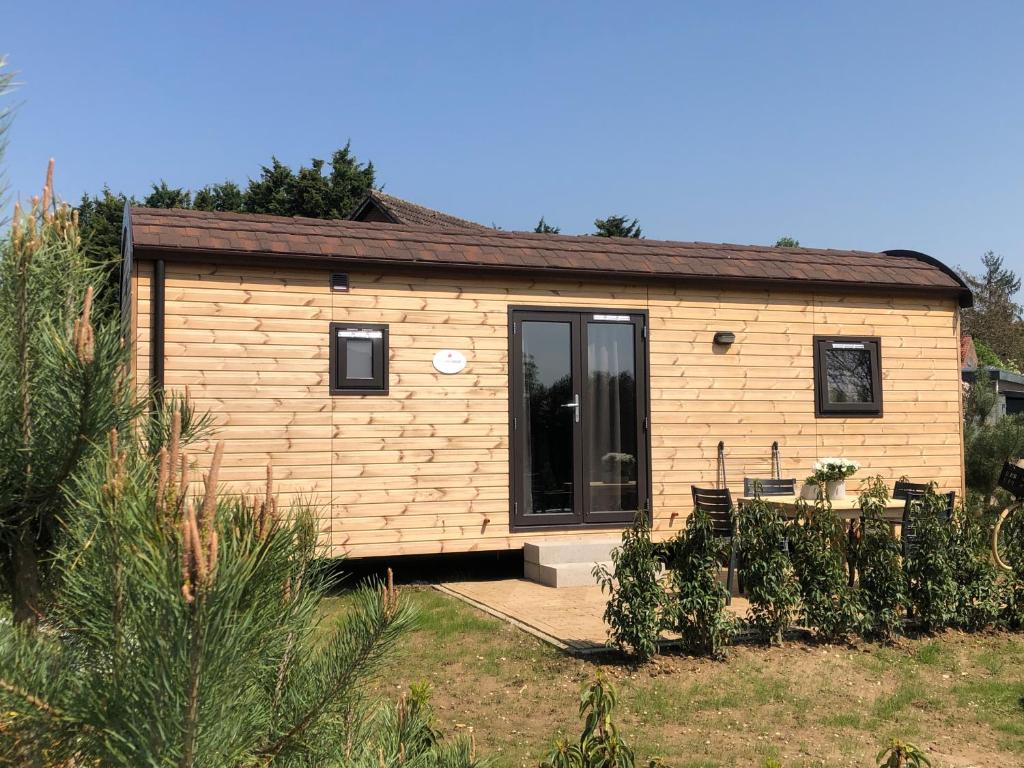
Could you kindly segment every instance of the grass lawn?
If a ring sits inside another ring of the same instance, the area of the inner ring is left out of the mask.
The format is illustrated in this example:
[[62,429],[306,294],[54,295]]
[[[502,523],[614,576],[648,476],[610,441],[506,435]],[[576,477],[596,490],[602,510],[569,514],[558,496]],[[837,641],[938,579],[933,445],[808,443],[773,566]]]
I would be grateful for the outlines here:
[[[816,646],[794,641],[777,650],[747,645],[732,648],[728,662],[720,663],[678,655],[664,656],[645,668],[633,669],[610,654],[596,659],[573,658],[509,625],[429,588],[404,588],[421,612],[420,627],[405,640],[401,656],[381,679],[381,692],[394,698],[412,683],[430,682],[440,729],[446,733],[472,733],[480,752],[493,757],[495,766],[536,766],[556,734],[577,734],[577,698],[580,688],[600,672],[615,682],[620,694],[619,727],[636,748],[639,764],[656,755],[675,767],[763,766],[774,758],[785,768],[800,766],[873,766],[876,753],[892,736],[915,742],[929,753],[935,766],[1024,766],[1024,638],[1002,633],[972,635],[950,632],[937,637],[902,641],[899,645]],[[324,611],[332,615],[345,610],[345,595],[330,599]]]

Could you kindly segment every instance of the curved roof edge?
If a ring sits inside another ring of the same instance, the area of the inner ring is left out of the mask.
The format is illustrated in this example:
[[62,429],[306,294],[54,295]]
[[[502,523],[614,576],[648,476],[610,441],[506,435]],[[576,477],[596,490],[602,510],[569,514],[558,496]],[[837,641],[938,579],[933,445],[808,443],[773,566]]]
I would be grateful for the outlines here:
[[881,251],[887,255],[895,257],[912,258],[930,265],[938,269],[956,281],[961,288],[959,295],[959,307],[964,308],[969,308],[973,306],[973,295],[970,289],[959,274],[953,269],[934,257],[918,251],[902,249],[893,249]]

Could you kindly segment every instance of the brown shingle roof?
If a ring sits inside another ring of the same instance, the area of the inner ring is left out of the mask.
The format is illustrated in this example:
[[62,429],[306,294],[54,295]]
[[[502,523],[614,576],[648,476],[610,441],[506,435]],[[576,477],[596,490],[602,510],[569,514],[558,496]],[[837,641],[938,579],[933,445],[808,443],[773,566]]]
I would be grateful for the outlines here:
[[388,219],[394,223],[427,228],[448,229],[483,230],[489,232],[492,228],[398,198],[380,191],[372,190],[347,218],[359,221],[364,220],[363,216],[369,207],[376,207],[377,211],[382,211]]
[[254,263],[282,260],[345,264],[428,265],[438,267],[596,275],[626,278],[654,278],[690,281],[768,282],[855,289],[867,288],[889,292],[935,291],[958,296],[963,306],[969,306],[970,292],[954,272],[928,256],[910,251],[873,252],[806,248],[785,248],[509,232],[486,228],[478,230],[435,229],[394,224],[131,207],[129,220],[133,251],[137,257],[156,256],[210,260],[243,258]]

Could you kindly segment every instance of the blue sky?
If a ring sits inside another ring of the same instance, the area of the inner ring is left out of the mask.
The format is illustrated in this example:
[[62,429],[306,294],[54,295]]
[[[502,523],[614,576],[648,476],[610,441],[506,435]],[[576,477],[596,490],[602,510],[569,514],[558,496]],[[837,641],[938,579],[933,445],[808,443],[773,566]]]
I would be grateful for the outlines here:
[[22,83],[6,166],[11,193],[29,196],[39,188],[48,156],[57,158],[58,191],[69,200],[103,187],[143,195],[153,179],[193,188],[226,178],[243,182],[273,155],[292,165],[328,155],[349,138],[358,157],[373,160],[387,192],[507,230],[532,228],[541,214],[568,234],[588,232],[595,217],[617,212],[638,217],[647,237],[766,244],[787,233],[814,247],[923,250],[953,265],[974,266],[982,252],[993,248],[1024,273],[1024,4],[1016,2],[730,2],[648,3],[546,2],[230,3],[181,1],[174,3],[19,3],[5,10],[0,46]]

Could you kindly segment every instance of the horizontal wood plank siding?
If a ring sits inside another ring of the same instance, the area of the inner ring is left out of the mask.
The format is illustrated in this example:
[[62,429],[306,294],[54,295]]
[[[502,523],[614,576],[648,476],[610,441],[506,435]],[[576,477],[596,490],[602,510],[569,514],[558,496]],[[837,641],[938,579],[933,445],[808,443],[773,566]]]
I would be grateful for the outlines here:
[[[654,529],[663,536],[681,528],[690,510],[689,485],[714,483],[718,440],[725,440],[730,486],[739,493],[744,475],[767,475],[771,441],[779,440],[784,476],[805,477],[816,458],[836,454],[861,461],[865,468],[849,485],[871,474],[937,480],[944,489],[962,490],[958,318],[954,300],[705,289],[652,285],[387,275],[350,272],[350,293],[330,292],[328,271],[256,268],[168,263],[166,278],[166,384],[173,390],[188,388],[198,407],[213,412],[219,438],[227,440],[223,479],[237,490],[253,491],[262,486],[265,464],[271,460],[285,501],[308,499],[318,504],[323,539],[334,555],[366,556],[510,548],[539,535],[510,533],[508,504],[508,306],[646,309],[649,314]],[[815,418],[811,340],[816,333],[882,337],[884,418]],[[390,391],[386,397],[328,395],[328,323],[335,322],[388,323],[390,334]],[[143,384],[149,372],[150,267],[141,262],[136,276],[135,365]],[[460,375],[442,376],[430,365],[434,352],[448,346],[465,352],[469,364]],[[726,350],[712,348],[712,335],[719,330],[735,332],[737,341]]]

